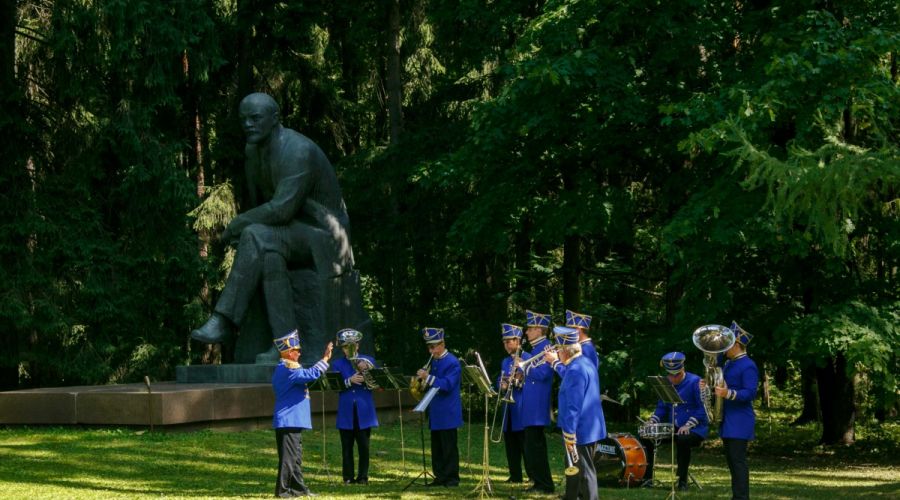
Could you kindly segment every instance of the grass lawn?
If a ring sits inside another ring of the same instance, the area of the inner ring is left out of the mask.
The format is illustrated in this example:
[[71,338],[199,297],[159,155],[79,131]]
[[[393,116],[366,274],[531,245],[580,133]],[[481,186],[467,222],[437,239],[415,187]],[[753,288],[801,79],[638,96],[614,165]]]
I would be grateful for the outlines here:
[[[225,432],[151,432],[129,429],[16,428],[0,430],[0,497],[28,499],[49,498],[271,498],[277,459],[273,431]],[[791,429],[775,418],[762,417],[758,426],[759,438],[751,447],[751,490],[754,498],[835,500],[867,497],[900,498],[900,458],[897,453],[900,424],[873,426],[852,449],[824,449],[815,445],[818,432],[814,425]],[[422,469],[418,425],[416,419],[403,425],[404,443],[402,455],[400,426],[382,426],[372,434],[372,459],[369,486],[343,486],[340,482],[340,444],[337,432],[328,428],[325,467],[321,431],[304,433],[304,469],[308,485],[323,498],[471,498],[482,473],[482,423],[462,428],[459,434],[463,483],[457,488],[434,491],[415,484],[404,492],[400,492]],[[703,488],[677,495],[681,498],[730,498],[730,480],[718,439],[711,439],[695,455],[691,470]],[[490,447],[490,476],[495,486],[494,498],[526,497],[523,485],[507,485],[503,444]],[[631,489],[604,487],[599,491],[602,498],[666,499],[668,489]],[[550,456],[555,480],[562,478],[562,448],[559,434],[549,434]],[[668,464],[668,447],[661,448],[659,463]],[[657,468],[657,479],[669,478],[668,469]],[[635,429],[611,424],[613,430],[635,433]]]

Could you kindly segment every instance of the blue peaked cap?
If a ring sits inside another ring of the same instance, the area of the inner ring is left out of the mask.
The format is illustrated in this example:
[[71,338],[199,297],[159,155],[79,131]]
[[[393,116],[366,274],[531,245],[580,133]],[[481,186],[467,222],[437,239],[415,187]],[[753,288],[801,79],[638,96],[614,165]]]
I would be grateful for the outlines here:
[[592,317],[588,315],[575,312],[570,310],[566,310],[565,313],[566,322],[566,326],[572,328],[578,327],[579,328],[590,328]]
[[432,327],[426,327],[421,330],[424,341],[428,344],[438,343],[444,341],[444,331],[442,328]]
[[298,333],[296,329],[282,337],[274,339],[272,340],[276,348],[281,352],[285,352],[294,349],[300,349],[300,341]]
[[505,323],[501,323],[501,333],[503,340],[507,339],[516,338],[521,339],[523,333],[521,327],[516,325]]
[[538,327],[549,328],[551,319],[549,314],[538,313],[530,310],[526,310],[526,327]]
[[572,345],[578,343],[579,334],[578,329],[560,326],[555,326],[553,330],[557,345]]
[[735,340],[745,347],[749,344],[753,337],[753,335],[747,332],[740,327],[737,323],[733,321],[730,326],[730,328],[735,334]]
[[666,354],[661,358],[660,365],[663,368],[670,374],[675,374],[679,372],[683,369],[686,357],[684,353],[680,352],[671,352]]

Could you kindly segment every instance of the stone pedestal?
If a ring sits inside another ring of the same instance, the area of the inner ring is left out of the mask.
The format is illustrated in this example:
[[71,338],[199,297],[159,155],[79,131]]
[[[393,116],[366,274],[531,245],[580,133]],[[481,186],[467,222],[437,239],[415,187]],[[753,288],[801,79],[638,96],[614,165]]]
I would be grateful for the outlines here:
[[[342,275],[322,277],[312,269],[289,270],[289,276],[294,295],[294,310],[302,345],[301,363],[305,366],[310,366],[320,359],[326,343],[334,340],[337,331],[344,328],[354,328],[364,334],[360,352],[374,353],[371,319],[362,305],[359,271],[351,270]],[[278,354],[272,344],[273,334],[269,323],[261,288],[252,301],[240,330],[235,349],[234,364],[272,364],[278,362]],[[336,356],[340,350],[335,349]]]

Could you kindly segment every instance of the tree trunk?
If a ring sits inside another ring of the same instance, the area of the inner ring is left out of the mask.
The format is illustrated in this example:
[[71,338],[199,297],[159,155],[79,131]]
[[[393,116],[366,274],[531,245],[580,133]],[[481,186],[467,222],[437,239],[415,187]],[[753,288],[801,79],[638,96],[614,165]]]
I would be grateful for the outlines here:
[[[21,149],[24,143],[20,140],[22,135],[18,124],[26,122],[22,119],[24,108],[23,97],[17,84],[15,73],[15,31],[17,16],[17,2],[13,0],[0,0],[0,104],[5,115],[0,118],[0,158],[4,158],[0,166],[0,183],[5,193],[0,199],[0,239],[4,242],[0,255],[3,266],[0,270],[0,279],[4,284],[6,297],[15,297],[21,294],[21,290],[16,290],[14,275],[21,271],[24,260],[25,245],[15,225],[24,223],[21,211],[26,209],[27,205],[19,203],[19,198],[28,193],[26,172]],[[14,321],[11,309],[17,309],[16,301],[4,300],[4,304],[0,306],[0,390],[18,388],[18,365],[20,356],[19,341],[23,337]],[[15,120],[8,117],[20,117]]]
[[813,365],[808,364],[801,367],[800,378],[801,385],[800,390],[803,406],[801,413],[790,425],[794,426],[801,425],[819,420],[819,410],[818,397],[816,383],[816,372]]
[[815,369],[819,386],[819,397],[822,409],[822,420],[823,426],[821,440],[821,444],[840,444],[849,445],[855,442],[855,431],[854,427],[856,414],[855,391],[855,381],[847,374],[846,359],[843,354],[828,358],[825,367]]
[[388,52],[388,61],[387,81],[389,112],[390,144],[394,145],[399,142],[399,135],[402,128],[400,57],[400,21],[399,0],[392,0],[390,5],[389,20],[389,30],[390,34]]

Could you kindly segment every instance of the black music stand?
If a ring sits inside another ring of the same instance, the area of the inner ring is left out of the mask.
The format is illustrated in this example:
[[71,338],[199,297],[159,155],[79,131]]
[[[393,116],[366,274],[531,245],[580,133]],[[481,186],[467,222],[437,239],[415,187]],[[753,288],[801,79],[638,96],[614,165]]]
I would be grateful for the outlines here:
[[322,463],[318,473],[324,473],[329,477],[335,477],[328,473],[327,450],[327,433],[324,428],[325,426],[325,392],[336,391],[341,391],[344,387],[344,383],[343,378],[339,372],[330,371],[325,373],[314,381],[308,384],[308,389],[321,392],[322,430]]
[[402,389],[408,389],[409,385],[408,379],[400,376],[394,375],[391,368],[385,366],[379,369],[375,375],[375,379],[382,389],[387,388],[393,388],[397,392],[398,412],[398,418],[400,426],[401,442],[401,465],[403,473],[403,477],[406,477],[407,472],[405,458],[405,440],[403,426]]
[[[418,480],[422,478],[426,485],[428,482],[428,478],[435,479],[435,477],[428,470],[425,456],[424,433],[424,417],[427,406],[431,402],[428,400],[424,406],[421,401],[412,411],[419,414],[420,439],[422,466],[422,471],[405,486],[402,491],[404,492]],[[423,397],[423,400],[428,399],[430,399],[427,392]]]
[[482,366],[462,365],[462,374],[469,384],[475,386],[477,391],[484,396],[485,428],[484,426],[482,475],[480,481],[472,491],[473,493],[478,492],[480,498],[492,495],[493,490],[490,478],[489,451],[490,433],[488,416],[489,398],[498,394],[494,389],[487,374]]
[[675,499],[676,497],[675,461],[674,457],[675,451],[674,437],[676,432],[675,425],[675,413],[678,404],[685,403],[675,389],[674,385],[664,376],[648,376],[648,380],[659,398],[664,403],[669,403],[672,405],[671,412],[672,433],[670,437],[671,452],[670,457],[670,471],[673,477],[671,490],[667,498]]

